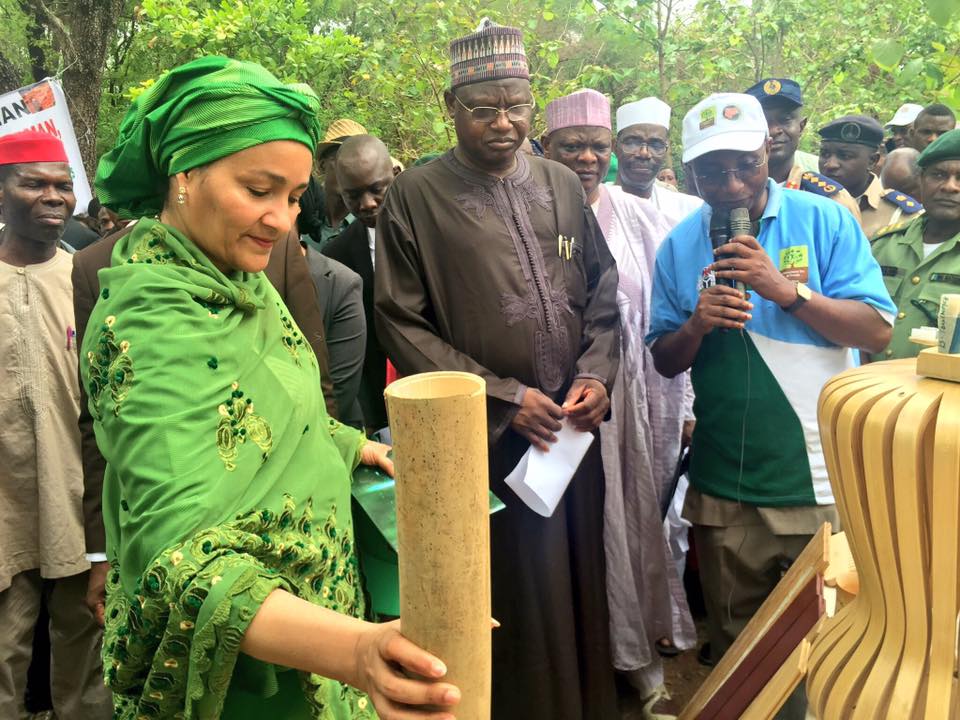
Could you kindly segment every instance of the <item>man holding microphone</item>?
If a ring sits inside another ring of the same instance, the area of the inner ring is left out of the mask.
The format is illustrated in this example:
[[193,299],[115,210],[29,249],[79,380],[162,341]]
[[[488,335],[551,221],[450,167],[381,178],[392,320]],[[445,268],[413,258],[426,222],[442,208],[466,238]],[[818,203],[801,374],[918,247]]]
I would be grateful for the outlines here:
[[[826,198],[783,188],[768,177],[769,135],[761,104],[753,96],[727,93],[709,96],[689,112],[683,121],[683,163],[689,163],[705,206],[673,229],[657,255],[648,338],[658,371],[670,378],[691,368],[697,421],[692,441],[691,484],[683,515],[692,522],[708,616],[711,660],[718,661],[824,520],[839,525],[819,438],[816,409],[819,390],[827,379],[848,367],[851,347],[876,352],[888,343],[895,311],[865,237],[851,214]],[[710,229],[735,208],[750,220],[713,246]]]

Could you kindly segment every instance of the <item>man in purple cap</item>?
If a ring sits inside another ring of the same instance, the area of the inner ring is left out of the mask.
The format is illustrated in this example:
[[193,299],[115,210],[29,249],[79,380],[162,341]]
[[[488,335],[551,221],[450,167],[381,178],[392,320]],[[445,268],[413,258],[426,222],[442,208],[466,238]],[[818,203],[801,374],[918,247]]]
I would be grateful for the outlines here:
[[[643,370],[654,364],[642,341],[649,325],[649,296],[656,248],[670,230],[671,220],[653,204],[618,187],[601,184],[610,163],[613,142],[609,101],[602,93],[587,88],[547,104],[546,156],[568,166],[577,173],[619,270],[618,302],[621,316],[621,363],[611,404],[611,418],[600,427],[601,445],[606,483],[604,541],[607,563],[607,583],[613,663],[639,691],[646,717],[668,718],[675,712],[664,684],[663,666],[655,644],[661,639],[692,648],[681,636],[697,637],[682,591],[674,609],[670,589],[683,587],[677,568],[668,558],[660,509],[671,484],[681,443],[687,374],[671,379]],[[674,633],[674,612],[679,619],[678,633]]]
[[75,204],[72,176],[63,144],[55,137],[35,130],[0,137],[0,209],[4,224],[0,230],[0,296],[5,304],[0,316],[0,465],[4,479],[0,484],[0,692],[0,718],[26,718],[25,696],[35,628],[43,602],[50,616],[51,694],[57,718],[98,720],[113,715],[109,691],[104,687],[99,650],[101,631],[85,602],[88,573],[82,517],[83,475],[77,422],[79,411],[78,362],[71,280],[72,256],[58,246]]
[[610,653],[602,533],[604,486],[599,444],[594,441],[551,517],[543,517],[525,505],[503,481],[531,445],[548,451],[564,423],[581,432],[595,432],[610,406],[609,395],[619,364],[619,326],[616,299],[617,271],[575,174],[562,165],[517,151],[528,132],[534,105],[520,30],[486,23],[476,33],[452,42],[452,82],[444,97],[457,132],[457,146],[433,162],[402,172],[387,194],[377,224],[375,294],[377,334],[389,358],[403,375],[441,369],[475,372],[486,380],[491,488],[507,507],[491,517],[492,588],[493,614],[503,623],[493,637],[493,717],[506,719],[581,720],[618,717]]

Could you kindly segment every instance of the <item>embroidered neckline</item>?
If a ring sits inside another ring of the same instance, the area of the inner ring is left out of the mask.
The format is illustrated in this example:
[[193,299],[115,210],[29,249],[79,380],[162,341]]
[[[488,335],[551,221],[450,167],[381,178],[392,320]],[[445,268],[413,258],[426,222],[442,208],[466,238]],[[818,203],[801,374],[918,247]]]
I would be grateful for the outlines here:
[[531,175],[529,161],[524,153],[516,153],[517,165],[511,173],[501,178],[473,169],[463,163],[456,157],[453,148],[439,158],[445,165],[456,174],[469,183],[484,186],[492,185],[509,182],[510,184],[517,185],[527,182]]

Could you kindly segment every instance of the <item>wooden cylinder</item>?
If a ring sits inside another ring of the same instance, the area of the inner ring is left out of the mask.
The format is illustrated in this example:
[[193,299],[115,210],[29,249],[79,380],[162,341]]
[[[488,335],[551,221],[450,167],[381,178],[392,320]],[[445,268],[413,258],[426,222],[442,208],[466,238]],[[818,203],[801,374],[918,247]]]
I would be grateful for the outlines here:
[[468,373],[436,372],[411,376],[392,383],[385,391],[395,458],[401,623],[403,635],[438,657],[448,666],[446,680],[460,687],[463,699],[455,711],[458,720],[489,720],[491,711],[491,613],[487,429],[484,379]]
[[839,375],[827,383],[820,396],[819,419],[826,461],[842,522],[859,575],[859,594],[827,621],[812,646],[808,664],[807,691],[811,709],[823,720],[952,719],[957,717],[958,689],[954,673],[960,590],[960,384],[917,376],[913,359],[872,364]]

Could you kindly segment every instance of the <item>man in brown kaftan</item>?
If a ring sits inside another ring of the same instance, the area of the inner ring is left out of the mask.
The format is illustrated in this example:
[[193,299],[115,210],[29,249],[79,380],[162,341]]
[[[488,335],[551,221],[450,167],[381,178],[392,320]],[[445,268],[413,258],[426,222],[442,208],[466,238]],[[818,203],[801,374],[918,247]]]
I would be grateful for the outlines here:
[[619,322],[616,303],[616,265],[588,208],[577,176],[562,165],[516,152],[528,130],[533,104],[518,30],[490,26],[452,44],[454,82],[445,99],[457,128],[458,146],[433,162],[401,173],[387,195],[377,226],[376,318],[378,337],[401,374],[451,369],[476,373],[487,381],[491,488],[508,507],[491,517],[493,614],[503,625],[494,632],[493,717],[499,720],[602,720],[619,717],[610,655],[602,532],[604,482],[598,442],[593,444],[552,517],[544,518],[529,509],[503,482],[531,443],[548,448],[562,420],[583,431],[595,431],[609,406],[609,394],[619,361]]

